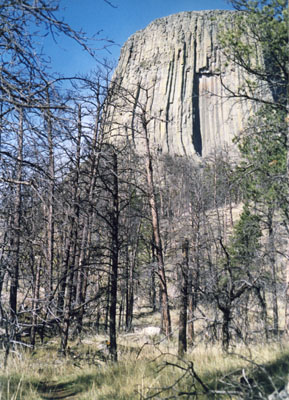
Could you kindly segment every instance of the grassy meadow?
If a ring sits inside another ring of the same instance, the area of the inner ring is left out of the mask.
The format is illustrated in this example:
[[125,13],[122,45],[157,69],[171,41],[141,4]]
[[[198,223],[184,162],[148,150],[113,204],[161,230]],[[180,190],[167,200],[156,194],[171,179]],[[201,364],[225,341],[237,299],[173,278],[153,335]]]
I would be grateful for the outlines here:
[[[55,338],[34,350],[21,348],[11,354],[6,370],[1,369],[0,384],[0,400],[70,399],[89,400],[172,399],[204,399],[208,398],[221,399],[243,399],[264,398],[274,391],[282,389],[287,380],[289,369],[289,345],[283,341],[247,346],[240,344],[234,346],[229,353],[224,353],[219,344],[205,343],[201,341],[189,349],[185,358],[181,361],[177,355],[177,333],[170,342],[158,336],[150,337],[144,336],[141,331],[129,334],[120,334],[118,340],[119,363],[114,364],[107,360],[106,337],[101,335],[88,335],[80,342],[71,340],[66,358],[58,355],[59,340]],[[153,316],[145,322],[153,322]]]

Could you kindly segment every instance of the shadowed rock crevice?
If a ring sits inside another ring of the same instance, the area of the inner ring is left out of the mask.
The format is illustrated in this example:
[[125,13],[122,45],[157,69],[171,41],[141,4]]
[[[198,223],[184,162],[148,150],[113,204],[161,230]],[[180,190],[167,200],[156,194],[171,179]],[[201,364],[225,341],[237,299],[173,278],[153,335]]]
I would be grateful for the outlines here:
[[199,94],[200,80],[199,73],[197,73],[197,59],[198,55],[197,48],[198,50],[197,35],[198,34],[197,27],[197,23],[195,27],[194,50],[194,69],[193,80],[192,113],[193,121],[192,128],[193,126],[192,138],[192,142],[194,147],[195,153],[202,157],[202,141],[200,121],[200,107],[199,98],[200,92]]
[[196,73],[195,74],[194,76],[193,89],[192,107],[193,113],[193,131],[192,140],[195,151],[199,156],[202,156],[202,139],[200,121],[199,97],[199,83],[200,75]]

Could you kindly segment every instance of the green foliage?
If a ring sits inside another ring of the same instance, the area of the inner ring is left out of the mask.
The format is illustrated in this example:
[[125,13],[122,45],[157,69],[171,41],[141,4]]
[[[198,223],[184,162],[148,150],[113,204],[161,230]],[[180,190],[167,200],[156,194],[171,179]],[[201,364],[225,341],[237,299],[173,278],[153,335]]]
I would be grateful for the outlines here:
[[[239,88],[238,95],[250,98],[261,103],[270,104],[276,108],[286,110],[288,81],[288,3],[284,0],[258,0],[254,1],[240,0],[231,0],[232,5],[241,12],[234,19],[234,28],[228,31],[224,31],[221,36],[221,43],[225,54],[228,60],[235,63],[245,70],[246,75],[245,84]],[[265,95],[268,88],[273,96],[273,102],[269,97]]]
[[244,208],[240,218],[238,222],[234,228],[234,234],[232,238],[230,249],[231,263],[233,267],[236,266],[240,268],[242,266],[247,268],[254,259],[256,257],[257,251],[260,247],[260,239],[262,235],[260,227],[260,218],[256,215],[252,214],[247,204],[244,207]]
[[236,177],[241,183],[246,201],[251,201],[255,203],[264,203],[270,206],[285,207],[287,202],[285,200],[287,191],[286,168],[287,157],[285,113],[280,110],[271,110],[269,106],[263,106],[250,121],[250,125],[246,134],[236,139],[242,156],[242,160],[236,170]]
[[233,95],[251,100],[254,111],[249,120],[248,126],[241,136],[235,139],[238,144],[242,159],[237,168],[235,178],[242,188],[244,195],[244,200],[256,209],[265,211],[271,209],[284,211],[287,216],[287,196],[288,188],[286,164],[287,160],[287,124],[286,120],[287,110],[288,84],[288,2],[284,0],[230,0],[231,3],[239,12],[234,20],[234,28],[221,34],[221,42],[227,59],[240,67],[245,78],[244,82]]

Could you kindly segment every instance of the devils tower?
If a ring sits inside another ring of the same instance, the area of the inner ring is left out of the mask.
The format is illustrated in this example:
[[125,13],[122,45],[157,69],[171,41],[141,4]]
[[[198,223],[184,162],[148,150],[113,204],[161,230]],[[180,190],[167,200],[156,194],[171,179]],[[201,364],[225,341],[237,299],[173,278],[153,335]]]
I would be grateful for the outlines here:
[[219,39],[220,32],[233,26],[236,12],[215,10],[213,11],[183,12],[153,21],[144,29],[131,36],[123,46],[118,64],[113,79],[130,93],[131,112],[119,112],[115,107],[109,114],[117,123],[119,135],[123,136],[124,128],[133,137],[136,147],[141,147],[132,125],[137,124],[133,111],[137,104],[145,104],[147,113],[153,117],[150,126],[150,144],[160,152],[175,155],[190,155],[208,156],[215,148],[231,147],[233,137],[241,131],[249,115],[249,104],[230,97],[226,87],[233,90],[240,86],[244,78],[240,70],[234,65],[228,64],[222,52]]

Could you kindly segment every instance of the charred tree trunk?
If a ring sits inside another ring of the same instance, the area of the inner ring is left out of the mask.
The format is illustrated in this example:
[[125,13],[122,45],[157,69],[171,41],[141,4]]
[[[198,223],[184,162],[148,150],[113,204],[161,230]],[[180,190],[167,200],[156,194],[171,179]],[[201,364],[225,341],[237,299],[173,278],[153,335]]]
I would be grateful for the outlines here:
[[110,297],[109,320],[109,334],[110,340],[109,351],[111,360],[115,362],[117,361],[117,351],[116,328],[117,295],[118,268],[119,246],[119,235],[118,231],[119,223],[119,204],[118,181],[118,162],[117,155],[115,151],[113,151],[113,163],[112,167],[113,171],[112,175],[113,183],[113,196],[112,221],[111,225],[112,231],[112,251],[111,264],[110,287]]
[[181,358],[187,350],[187,332],[186,334],[187,326],[187,316],[188,294],[188,284],[189,262],[189,244],[187,239],[183,244],[182,248],[183,256],[183,261],[180,267],[180,275],[181,285],[180,292],[181,290],[180,302],[179,325],[178,350],[178,354]]
[[223,317],[222,328],[222,346],[225,351],[228,351],[229,346],[231,337],[230,336],[230,330],[231,312],[231,306],[222,308]]

